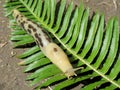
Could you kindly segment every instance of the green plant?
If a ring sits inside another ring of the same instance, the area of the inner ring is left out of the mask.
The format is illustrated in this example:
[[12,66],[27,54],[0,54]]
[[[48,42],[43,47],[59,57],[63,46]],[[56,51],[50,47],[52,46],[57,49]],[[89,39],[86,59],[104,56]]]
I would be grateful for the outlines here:
[[29,50],[28,50],[19,56],[19,58],[23,58],[24,59],[23,63],[26,67],[27,68],[23,71],[26,72],[31,72],[31,76],[30,74],[27,78],[27,80],[31,80],[31,84],[29,85],[34,85],[39,82],[42,81],[42,82],[36,89],[40,88],[54,85],[53,90],[59,90],[68,87],[77,83],[82,83],[85,85],[80,89],[83,90],[87,90],[100,89],[109,90],[107,89],[113,90],[117,88],[120,88],[120,80],[119,75],[120,69],[120,65],[119,36],[119,28],[118,19],[115,17],[111,18],[105,26],[104,17],[104,15],[100,15],[97,13],[94,14],[92,19],[90,21],[89,14],[89,9],[84,9],[84,8],[83,4],[80,4],[80,7],[75,7],[74,11],[73,8],[73,2],[70,3],[66,9],[66,0],[61,0],[61,2],[56,4],[56,0],[21,0],[7,0],[5,5],[6,15],[10,18],[11,28],[15,29],[11,32],[11,40],[14,41],[14,47],[17,47],[26,45],[30,45],[30,44],[35,42],[33,38],[29,35],[17,25],[11,14],[11,11],[15,8],[16,8],[28,18],[36,22],[50,33],[51,38],[55,39],[55,42],[59,44],[66,52],[70,59],[72,64],[75,68],[80,67],[84,67],[84,69],[76,71],[78,76],[71,79],[67,79],[57,67],[49,61],[49,59],[45,57],[38,47],[37,45],[32,45]]

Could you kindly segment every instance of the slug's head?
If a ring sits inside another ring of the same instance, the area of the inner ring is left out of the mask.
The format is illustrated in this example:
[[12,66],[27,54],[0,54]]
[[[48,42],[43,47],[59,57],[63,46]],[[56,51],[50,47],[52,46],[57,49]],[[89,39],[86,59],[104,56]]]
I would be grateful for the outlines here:
[[69,80],[72,76],[76,76],[78,75],[74,72],[80,69],[83,69],[85,67],[79,67],[74,69],[73,68],[66,71],[65,74]]
[[72,76],[77,76],[77,75],[74,71],[74,69],[70,69],[66,71],[65,74],[69,80]]

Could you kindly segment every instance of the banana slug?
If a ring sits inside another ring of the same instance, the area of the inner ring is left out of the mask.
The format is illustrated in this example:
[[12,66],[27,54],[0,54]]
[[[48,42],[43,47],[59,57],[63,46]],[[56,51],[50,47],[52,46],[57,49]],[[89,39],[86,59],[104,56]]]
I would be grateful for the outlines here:
[[32,35],[36,42],[36,43],[41,49],[45,56],[49,58],[53,64],[54,64],[69,78],[75,75],[76,76],[78,75],[73,71],[75,71],[70,63],[68,58],[64,51],[56,44],[53,42],[52,41],[48,36],[46,33],[39,25],[32,21],[28,19],[23,15],[16,9],[14,10],[13,11],[13,16],[17,22],[28,34]]

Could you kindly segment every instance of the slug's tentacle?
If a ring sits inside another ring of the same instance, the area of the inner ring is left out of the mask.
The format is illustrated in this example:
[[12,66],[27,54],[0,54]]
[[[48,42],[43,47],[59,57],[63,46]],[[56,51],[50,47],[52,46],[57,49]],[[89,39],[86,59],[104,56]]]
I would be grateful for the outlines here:
[[17,10],[13,10],[13,15],[19,25],[31,35],[33,36],[36,41],[37,45],[41,48],[42,51],[45,55],[46,56],[51,60],[51,62],[55,64],[68,78],[75,75],[76,77],[77,75],[75,73],[73,68],[69,61],[68,57],[67,56],[62,49],[49,38],[46,33],[42,28],[41,30],[41,27],[32,21],[28,19],[24,16]]

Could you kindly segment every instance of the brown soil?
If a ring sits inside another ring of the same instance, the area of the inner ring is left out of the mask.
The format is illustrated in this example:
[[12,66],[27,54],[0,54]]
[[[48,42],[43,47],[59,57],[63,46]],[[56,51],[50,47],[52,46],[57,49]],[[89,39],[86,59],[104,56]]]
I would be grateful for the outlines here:
[[[1,0],[0,3],[0,90],[33,90],[31,86],[30,88],[27,84],[28,82],[25,81],[27,74],[26,74],[22,72],[24,67],[18,66],[17,64],[20,60],[15,57],[20,54],[20,53],[24,51],[24,49],[13,49],[11,41],[8,39],[10,39],[10,35],[11,29],[9,28],[9,24],[8,17],[7,19],[4,15],[4,11],[3,8],[4,0]],[[90,12],[92,13],[96,11],[99,11],[100,13],[104,13],[106,21],[112,16],[118,16],[120,22],[120,0],[74,0],[76,4],[80,4],[78,2],[82,1],[84,2],[86,7],[90,7]],[[71,90],[78,90],[79,86]]]

